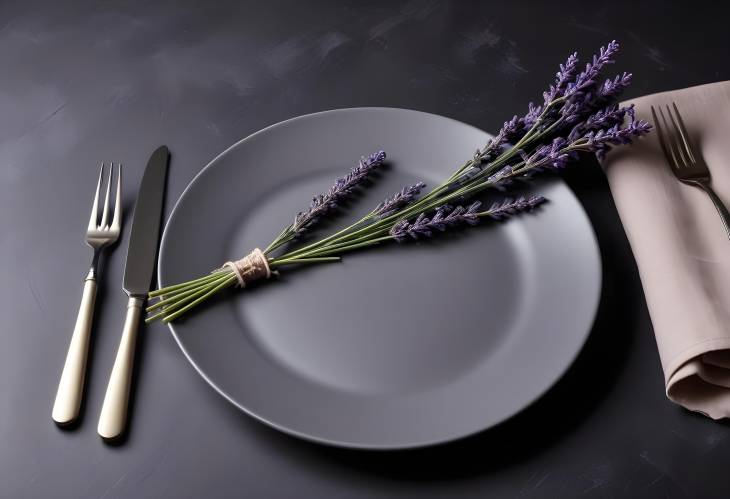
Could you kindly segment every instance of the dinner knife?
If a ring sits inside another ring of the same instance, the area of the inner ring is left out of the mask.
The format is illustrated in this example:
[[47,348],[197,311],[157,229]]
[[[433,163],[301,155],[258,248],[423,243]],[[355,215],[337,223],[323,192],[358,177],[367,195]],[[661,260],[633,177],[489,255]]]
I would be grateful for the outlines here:
[[157,252],[169,155],[167,146],[161,146],[152,153],[142,178],[134,211],[123,282],[123,288],[129,298],[122,336],[105,395],[97,431],[103,439],[116,439],[124,433],[127,416],[127,410],[133,367],[138,327],[147,295],[151,285]]

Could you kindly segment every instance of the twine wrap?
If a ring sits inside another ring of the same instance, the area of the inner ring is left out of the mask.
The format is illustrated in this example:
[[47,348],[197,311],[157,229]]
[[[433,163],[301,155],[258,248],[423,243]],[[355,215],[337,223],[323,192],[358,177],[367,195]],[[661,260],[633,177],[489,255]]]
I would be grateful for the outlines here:
[[238,278],[238,287],[245,288],[247,284],[263,278],[269,279],[272,273],[268,264],[268,259],[259,248],[256,248],[238,261],[229,261],[224,264],[222,268],[230,268]]

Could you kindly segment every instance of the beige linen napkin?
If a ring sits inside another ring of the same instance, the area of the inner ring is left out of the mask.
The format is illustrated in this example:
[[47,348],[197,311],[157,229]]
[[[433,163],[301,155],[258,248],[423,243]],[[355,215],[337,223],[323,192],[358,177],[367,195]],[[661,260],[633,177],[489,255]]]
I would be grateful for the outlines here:
[[[616,148],[605,159],[604,166],[615,202],[636,259],[654,329],[665,377],[667,396],[673,401],[691,410],[703,413],[714,419],[730,417],[730,243],[710,198],[699,188],[681,184],[669,170],[661,150],[655,130],[629,147]],[[650,107],[676,102],[694,142],[699,148],[711,172],[713,188],[725,203],[730,203],[730,81],[641,97],[627,102],[635,104],[638,117],[652,122]]]

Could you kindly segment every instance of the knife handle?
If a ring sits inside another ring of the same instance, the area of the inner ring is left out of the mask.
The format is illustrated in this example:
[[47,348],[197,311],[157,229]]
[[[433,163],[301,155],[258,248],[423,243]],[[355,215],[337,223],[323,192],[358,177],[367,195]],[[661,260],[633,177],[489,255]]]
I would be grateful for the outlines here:
[[102,438],[111,440],[119,437],[124,433],[127,416],[127,409],[131,383],[137,336],[137,332],[144,302],[141,298],[129,297],[126,316],[121,340],[111,374],[101,412],[97,431]]
[[82,297],[74,329],[58,388],[52,412],[52,419],[60,425],[67,425],[73,423],[78,417],[83,396],[86,368],[97,285],[93,275],[85,279]]

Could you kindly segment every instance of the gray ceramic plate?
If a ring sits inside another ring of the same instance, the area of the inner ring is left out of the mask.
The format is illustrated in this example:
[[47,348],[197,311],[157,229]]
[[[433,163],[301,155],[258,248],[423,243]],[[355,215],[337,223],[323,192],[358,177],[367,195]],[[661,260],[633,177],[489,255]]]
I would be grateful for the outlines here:
[[[601,271],[599,252],[589,220],[572,192],[558,179],[531,187],[551,200],[538,212],[501,224],[487,224],[416,244],[392,245],[347,256],[343,262],[284,272],[279,279],[231,293],[172,325],[172,332],[188,359],[211,386],[242,411],[284,432],[317,442],[356,448],[407,448],[439,443],[473,434],[507,419],[537,399],[565,372],[581,348],[591,328],[599,298]],[[447,118],[420,112],[387,108],[360,108],[324,112],[292,119],[263,130],[235,144],[212,161],[190,184],[176,205],[165,230],[160,253],[159,279],[163,286],[204,274],[227,260],[267,244],[315,194],[323,191],[362,157],[381,148],[388,153],[389,165],[327,230],[353,219],[399,188],[421,178],[432,186],[449,174],[490,137],[486,132]]]

